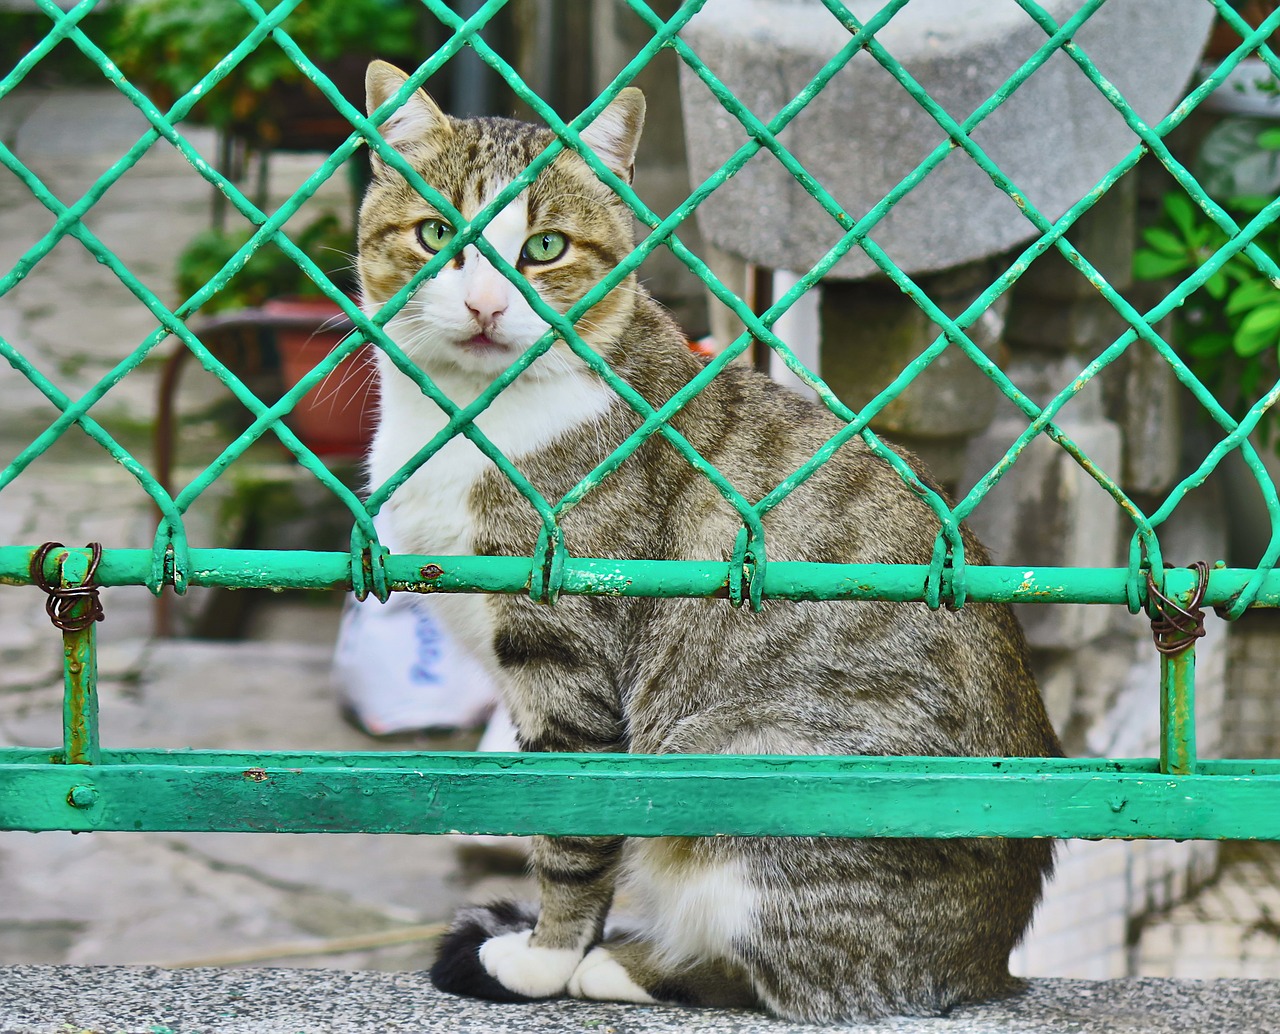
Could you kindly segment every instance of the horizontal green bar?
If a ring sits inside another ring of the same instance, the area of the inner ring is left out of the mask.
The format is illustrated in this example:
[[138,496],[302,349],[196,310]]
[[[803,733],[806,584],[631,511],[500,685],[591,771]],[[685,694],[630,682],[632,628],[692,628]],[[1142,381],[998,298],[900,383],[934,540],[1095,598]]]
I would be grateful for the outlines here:
[[[269,765],[278,768],[417,770],[427,768],[440,771],[515,770],[549,773],[578,773],[587,762],[595,772],[627,773],[642,767],[658,772],[682,774],[712,770],[731,772],[746,767],[766,771],[789,767],[801,760],[814,774],[889,771],[986,773],[997,770],[1022,774],[1107,773],[1142,775],[1159,773],[1159,759],[1057,758],[906,756],[798,756],[669,754],[663,755],[547,753],[382,751],[300,752],[278,751],[229,751],[181,748],[102,749],[100,767],[154,765],[200,768],[249,768]],[[64,759],[60,748],[0,747],[0,769],[17,764],[63,764]],[[1280,774],[1280,760],[1226,760],[1204,762],[1213,769],[1197,770],[1198,774]]]
[[[193,549],[189,584],[238,588],[349,588],[350,557],[346,553]],[[684,597],[724,596],[727,592],[728,565],[723,562],[571,559],[566,564],[564,592],[570,594]],[[913,602],[923,598],[928,565],[826,564],[775,561],[770,564],[765,579],[766,597],[804,599],[882,599]],[[974,601],[1021,602],[1125,603],[1128,572],[1123,568],[1044,568],[967,566],[967,596]],[[386,561],[394,588],[422,592],[527,592],[531,565],[529,558],[502,557],[395,556]],[[143,584],[151,567],[149,550],[106,550],[98,578],[102,585]],[[1211,605],[1229,600],[1254,572],[1248,569],[1214,570],[1205,602]],[[0,547],[0,580],[25,585],[32,547]],[[1280,573],[1270,574],[1259,601],[1263,605],[1280,605]],[[1180,570],[1168,572],[1166,591],[1190,591],[1193,575]]]
[[339,755],[222,754],[210,752],[105,752],[103,765],[71,766],[49,762],[50,752],[0,750],[0,828],[18,830],[90,830],[463,833],[582,835],[742,835],[892,837],[972,836],[1213,839],[1280,839],[1280,761],[1210,762],[1190,776],[1161,776],[1153,759],[1124,762],[1065,759],[867,758],[431,754]]
[[[190,585],[253,588],[350,589],[351,558],[348,553],[274,550],[191,549]],[[727,595],[729,564],[713,561],[568,559],[562,592],[572,595],[702,598]],[[797,600],[886,600],[904,602],[924,600],[928,565],[835,564],[771,561],[764,577],[764,597]],[[1127,568],[1072,568],[968,565],[965,569],[966,599],[975,602],[1126,604]],[[385,563],[394,589],[421,592],[482,592],[521,593],[529,591],[531,559],[519,557],[390,556]],[[144,585],[151,570],[152,552],[138,549],[105,549],[97,578],[104,585]],[[1204,603],[1210,607],[1230,602],[1255,573],[1253,569],[1212,569]],[[29,584],[29,565],[36,546],[0,546],[0,583]],[[1165,593],[1189,593],[1194,586],[1194,573],[1182,568],[1167,570]],[[1256,605],[1280,607],[1280,571],[1268,572]],[[56,550],[47,563],[50,577],[56,575]]]

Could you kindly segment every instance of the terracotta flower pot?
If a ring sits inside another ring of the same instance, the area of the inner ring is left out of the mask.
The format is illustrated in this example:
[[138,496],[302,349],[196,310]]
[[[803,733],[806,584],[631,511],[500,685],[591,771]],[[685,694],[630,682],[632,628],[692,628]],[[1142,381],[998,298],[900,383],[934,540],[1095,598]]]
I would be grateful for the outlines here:
[[[371,440],[376,418],[376,369],[372,348],[366,345],[343,361],[321,383],[305,394],[286,418],[287,424],[312,451],[323,456],[363,456]],[[262,307],[273,325],[284,390],[292,388],[339,344],[351,327],[337,305],[326,298],[285,298],[268,300]]]

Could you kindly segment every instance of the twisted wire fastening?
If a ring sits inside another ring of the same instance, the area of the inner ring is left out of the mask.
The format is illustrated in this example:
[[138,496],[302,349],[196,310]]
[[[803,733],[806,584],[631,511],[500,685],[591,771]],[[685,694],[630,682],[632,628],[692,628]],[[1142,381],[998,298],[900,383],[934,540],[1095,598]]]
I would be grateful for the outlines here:
[[[87,546],[93,553],[82,585],[69,587],[52,584],[45,578],[44,565],[49,553],[55,549],[64,547],[60,542],[47,542],[37,549],[32,558],[30,570],[32,583],[47,593],[45,609],[53,624],[60,629],[68,632],[83,631],[95,622],[103,620],[104,614],[97,587],[93,582],[102,555],[102,545],[96,541]],[[75,605],[82,600],[87,600],[90,604],[80,613],[75,613]]]

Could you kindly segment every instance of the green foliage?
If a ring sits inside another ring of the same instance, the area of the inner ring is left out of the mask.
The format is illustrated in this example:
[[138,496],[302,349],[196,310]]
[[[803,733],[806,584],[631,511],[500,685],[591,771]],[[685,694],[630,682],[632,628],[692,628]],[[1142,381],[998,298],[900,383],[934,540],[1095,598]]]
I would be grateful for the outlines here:
[[[1191,368],[1227,410],[1238,419],[1280,378],[1280,288],[1246,256],[1237,252],[1175,312],[1175,344]],[[1243,226],[1280,193],[1280,129],[1250,120],[1224,120],[1207,136],[1198,158],[1197,178],[1237,224]],[[1177,190],[1164,195],[1161,221],[1142,230],[1142,244],[1134,254],[1134,275],[1141,280],[1189,277],[1227,243],[1228,237],[1186,193]],[[1280,225],[1273,221],[1253,239],[1271,258],[1280,260]],[[1268,412],[1257,427],[1264,444],[1274,440],[1280,419]]]
[[[0,4],[0,76],[5,76],[43,40],[50,28],[50,18],[32,4]],[[82,54],[73,41],[65,39],[52,48],[26,76],[24,82],[31,85],[54,86],[87,84],[103,85],[102,71]],[[100,39],[103,35],[114,31],[120,13],[115,5],[101,4],[81,19],[78,26],[92,39]]]
[[[133,0],[123,6],[118,25],[109,35],[104,49],[128,77],[144,84],[159,104],[166,105],[185,93],[256,28],[256,20],[235,0]],[[321,69],[346,57],[360,67],[371,57],[411,57],[417,50],[420,6],[408,0],[308,0],[286,18],[281,27]],[[309,87],[302,72],[269,37],[194,108],[192,117],[225,129],[237,128],[268,141],[275,139],[274,113],[261,111],[262,94],[270,87],[286,82]],[[262,0],[265,11],[273,10],[280,0]]]
[[[270,298],[320,296],[320,290],[280,248],[269,242],[257,250],[241,270],[201,308],[204,313],[213,313],[258,306]],[[176,287],[182,299],[188,298],[213,278],[252,235],[252,228],[231,232],[210,229],[201,232],[192,239],[179,257],[176,272]],[[350,286],[353,243],[352,234],[333,213],[319,217],[296,233],[286,230],[292,240],[340,287]]]

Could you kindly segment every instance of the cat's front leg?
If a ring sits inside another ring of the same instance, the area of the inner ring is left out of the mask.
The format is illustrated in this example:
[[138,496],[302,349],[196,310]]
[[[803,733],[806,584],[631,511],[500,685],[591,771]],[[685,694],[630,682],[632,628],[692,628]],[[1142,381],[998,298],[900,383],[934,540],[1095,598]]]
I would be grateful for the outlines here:
[[[495,912],[492,922],[472,910],[461,916],[440,946],[440,963],[432,973],[442,990],[493,998],[543,998],[563,995],[581,959],[599,941],[612,898],[623,845],[622,837],[535,836],[532,862],[542,901],[535,921],[507,922]],[[503,690],[524,750],[542,752],[607,753],[627,750],[627,727],[608,655],[609,643],[618,637],[604,634],[585,602],[566,600],[553,611],[522,601],[499,601],[494,641],[494,654],[507,682]],[[515,906],[504,907],[514,916]]]
[[[587,951],[599,941],[611,902],[623,843],[622,837],[537,836],[533,840],[532,863],[540,891],[540,909],[534,929],[504,933],[481,944],[478,957],[486,972],[502,986],[530,998],[554,997],[565,993],[569,981]],[[623,748],[616,705],[600,696],[599,687],[610,683],[590,664],[518,663],[509,641],[501,652],[516,690],[513,703],[523,749],[535,751],[613,752]],[[545,651],[530,651],[525,640],[525,656],[545,658]]]
[[611,901],[623,838],[537,837],[534,841],[533,861],[541,892],[541,909],[534,929],[509,931],[490,938],[481,944],[477,955],[486,972],[506,989],[532,999],[562,995],[584,955],[599,940]]

